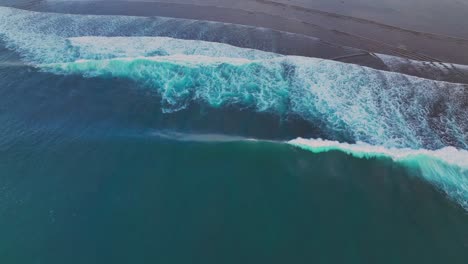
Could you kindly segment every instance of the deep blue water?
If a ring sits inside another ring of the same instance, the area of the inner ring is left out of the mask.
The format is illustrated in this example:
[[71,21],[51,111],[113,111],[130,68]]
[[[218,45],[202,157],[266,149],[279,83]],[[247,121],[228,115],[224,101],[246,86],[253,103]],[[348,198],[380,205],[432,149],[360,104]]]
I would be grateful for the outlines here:
[[[222,36],[216,24],[163,18],[108,17],[40,13],[0,7],[0,245],[0,260],[4,263],[465,263],[468,259],[468,153],[468,95],[466,86],[423,79],[325,60],[281,55],[261,41],[240,45],[224,26]],[[309,139],[292,141],[299,137]]]

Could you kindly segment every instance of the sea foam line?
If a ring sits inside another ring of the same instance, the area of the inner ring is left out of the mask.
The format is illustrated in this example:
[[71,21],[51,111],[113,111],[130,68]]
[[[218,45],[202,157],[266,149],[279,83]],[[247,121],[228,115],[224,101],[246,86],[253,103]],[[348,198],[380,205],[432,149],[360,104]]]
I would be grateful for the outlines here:
[[337,150],[358,158],[378,158],[383,157],[390,158],[397,162],[401,162],[424,158],[431,158],[439,160],[453,166],[456,166],[464,170],[468,170],[468,150],[462,150],[452,147],[447,147],[437,150],[418,149],[418,150],[407,148],[387,148],[383,146],[378,146],[367,144],[363,142],[358,142],[357,144],[341,143],[337,141],[324,140],[320,139],[310,139],[298,138],[287,142],[293,145],[306,149],[315,153],[319,153]]

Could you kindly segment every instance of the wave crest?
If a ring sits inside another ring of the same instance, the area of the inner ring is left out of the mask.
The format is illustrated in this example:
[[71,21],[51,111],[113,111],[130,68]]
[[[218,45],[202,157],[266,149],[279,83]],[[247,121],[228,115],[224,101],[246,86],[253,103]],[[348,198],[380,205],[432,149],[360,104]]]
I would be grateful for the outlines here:
[[371,144],[395,147],[430,148],[439,148],[450,145],[466,148],[466,133],[468,116],[467,105],[463,102],[468,95],[464,86],[409,77],[399,74],[383,72],[359,66],[318,59],[292,56],[282,56],[264,59],[256,59],[179,54],[153,57],[142,57],[87,60],[39,65],[45,70],[62,74],[81,74],[85,76],[117,77],[130,79],[157,90],[161,94],[164,110],[170,112],[185,108],[193,101],[201,101],[215,107],[226,105],[237,105],[284,115],[293,114],[311,122],[324,129],[331,139],[344,138],[350,141],[363,141]]
[[318,139],[307,139],[299,138],[288,142],[288,143],[314,153],[321,153],[333,151],[343,152],[356,158],[374,159],[389,159],[406,167],[417,170],[423,178],[448,194],[454,200],[460,204],[464,209],[468,210],[468,151],[449,147],[437,150],[429,150],[421,149],[417,150],[405,148],[401,149],[393,148],[388,148],[381,146],[375,146],[364,143],[353,144],[343,143]]
[[[240,48],[220,43],[160,37],[139,37],[131,35],[167,35],[175,27],[178,36],[188,37],[194,24],[199,28],[202,24],[193,21],[164,18],[151,19],[120,16],[89,16],[40,13],[0,7],[0,36],[7,46],[21,54],[27,62],[46,71],[63,74],[80,74],[84,76],[127,78],[157,90],[161,95],[164,111],[171,112],[185,108],[193,101],[199,101],[215,107],[231,105],[275,113],[281,116],[295,115],[316,125],[331,139],[352,142],[361,141],[376,145],[433,149],[450,146],[468,149],[468,94],[466,85],[440,82],[381,71],[355,65],[320,59],[283,55],[250,49]],[[124,31],[129,36],[107,37]],[[207,31],[203,34],[219,33]]]

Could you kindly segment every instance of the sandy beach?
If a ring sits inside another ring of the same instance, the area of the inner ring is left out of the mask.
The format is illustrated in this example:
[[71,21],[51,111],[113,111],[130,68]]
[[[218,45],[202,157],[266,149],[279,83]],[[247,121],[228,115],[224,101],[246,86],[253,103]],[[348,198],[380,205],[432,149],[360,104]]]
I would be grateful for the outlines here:
[[[79,1],[34,1],[23,7],[34,10],[79,13],[127,15],[162,16],[207,20],[263,27],[316,37],[325,41],[375,52],[405,57],[418,60],[430,59],[462,64],[468,64],[468,53],[460,52],[468,48],[468,34],[463,25],[451,28],[449,20],[445,18],[438,23],[428,19],[420,21],[420,16],[407,15],[411,10],[395,14],[395,10],[390,8],[386,15],[382,15],[383,10],[375,10],[365,5],[349,4],[352,8],[345,8],[346,3],[332,5],[328,4],[310,4],[305,1],[281,1],[259,0],[252,1],[198,0],[183,1],[179,0],[137,1]],[[446,10],[439,10],[440,15],[446,12],[451,13],[457,9],[448,4],[444,4]],[[412,7],[414,12],[422,13],[417,7]],[[16,6],[22,6],[18,1],[14,1]],[[104,5],[108,8],[97,8]],[[375,18],[381,13],[380,19]],[[450,28],[454,30],[443,31]],[[461,7],[468,9],[465,5]]]
[[355,0],[162,0],[158,1],[68,0],[0,0],[0,262],[19,264],[126,264],[130,263],[195,264],[361,264],[468,263],[468,59],[465,0]]
[[[289,41],[278,41],[279,50],[274,51],[289,55],[298,55],[330,59],[362,65],[378,69],[394,71],[421,77],[453,82],[468,83],[468,70],[463,65],[468,65],[468,36],[462,24],[452,28],[452,19],[443,19],[444,23],[435,23],[433,18],[448,12],[456,14],[451,18],[460,21],[458,13],[465,11],[466,5],[459,5],[456,0],[444,5],[446,9],[428,10],[420,9],[414,1],[411,6],[396,2],[388,1],[376,8],[371,2],[345,1],[311,3],[298,0],[293,1],[247,0],[238,1],[214,0],[192,0],[188,1],[176,0],[142,1],[103,1],[73,0],[71,1],[10,1],[5,5],[44,12],[57,12],[79,14],[148,16],[158,16],[211,21],[267,28],[279,32],[295,33],[294,41],[291,36],[281,37]],[[383,61],[374,54],[383,54],[392,56],[390,60]],[[255,36],[262,35],[258,31]]]

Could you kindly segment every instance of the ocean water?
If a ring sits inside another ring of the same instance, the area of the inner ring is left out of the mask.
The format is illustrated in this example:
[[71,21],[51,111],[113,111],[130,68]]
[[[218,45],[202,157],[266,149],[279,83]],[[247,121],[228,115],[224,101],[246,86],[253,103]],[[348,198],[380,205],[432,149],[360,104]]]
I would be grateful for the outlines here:
[[468,89],[466,85],[436,81],[316,58],[281,55],[261,41],[245,44],[225,32],[217,37],[218,24],[160,17],[98,16],[43,13],[0,7],[0,261],[6,263],[466,263],[468,255]]

